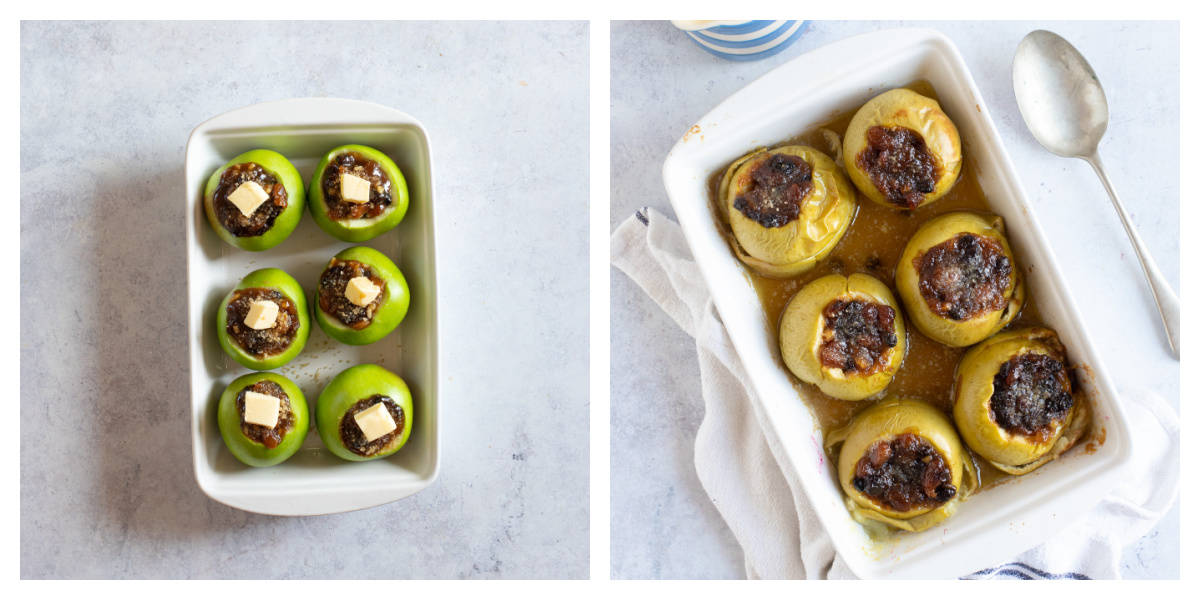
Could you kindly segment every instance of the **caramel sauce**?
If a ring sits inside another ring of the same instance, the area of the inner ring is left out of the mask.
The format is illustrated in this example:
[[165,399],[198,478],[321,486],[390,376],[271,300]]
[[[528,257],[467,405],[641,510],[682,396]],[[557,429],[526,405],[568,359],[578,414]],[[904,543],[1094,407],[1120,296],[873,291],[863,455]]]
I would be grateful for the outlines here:
[[[971,153],[969,141],[963,138],[964,160],[959,179],[947,194],[938,200],[911,211],[881,206],[859,192],[857,212],[847,232],[831,254],[809,271],[791,279],[771,279],[746,268],[746,274],[756,291],[769,324],[773,351],[779,357],[778,338],[780,317],[790,298],[808,282],[831,273],[849,274],[860,272],[876,277],[895,293],[894,275],[902,250],[919,226],[935,216],[954,211],[969,211],[994,214],[978,181],[978,168]],[[957,364],[968,348],[953,348],[934,341],[920,333],[905,313],[907,352],[899,370],[883,394],[922,399],[941,409],[952,419],[954,375]],[[822,431],[827,432],[845,425],[859,412],[872,405],[874,400],[844,401],[825,395],[814,385],[802,382],[784,368],[796,389],[811,409]],[[831,146],[823,130],[833,131],[841,141],[857,108],[834,116],[829,120],[776,145],[808,145],[836,158],[839,150]],[[1004,331],[1044,325],[1031,293],[1020,312]],[[996,485],[1011,477],[976,457],[983,488]],[[719,186],[724,172],[724,168],[709,178],[711,207],[720,214]],[[919,81],[904,87],[936,100],[937,96],[929,82]],[[717,221],[729,241],[734,239],[723,219],[718,216]],[[1016,256],[1015,270],[1026,276],[1020,256]]]

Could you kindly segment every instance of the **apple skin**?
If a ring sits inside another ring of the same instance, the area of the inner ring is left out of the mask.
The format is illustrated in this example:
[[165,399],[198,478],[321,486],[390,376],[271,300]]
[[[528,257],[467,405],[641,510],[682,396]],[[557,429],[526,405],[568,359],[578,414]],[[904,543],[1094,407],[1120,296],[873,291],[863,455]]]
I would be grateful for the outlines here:
[[[310,417],[307,403],[303,394],[296,384],[284,376],[274,373],[265,372],[246,374],[236,379],[227,386],[218,403],[218,426],[226,446],[235,457],[245,464],[255,467],[273,466],[287,460],[300,449],[309,430]],[[238,413],[236,399],[242,390],[264,380],[269,380],[279,385],[288,397],[295,420],[294,425],[275,448],[268,448],[262,443],[246,438],[241,431],[241,417]]]
[[[412,432],[413,416],[413,403],[411,393],[405,381],[397,375],[375,364],[362,364],[344,370],[326,385],[317,399],[316,416],[318,431],[325,446],[335,455],[345,460],[358,462],[381,459],[394,454],[406,444]],[[403,430],[388,448],[373,456],[362,456],[346,448],[342,442],[339,429],[341,420],[349,409],[356,403],[377,394],[389,397],[399,406],[404,416]]]
[[[378,150],[366,146],[351,144],[333,148],[325,154],[314,171],[309,186],[309,209],[316,223],[328,234],[340,240],[354,243],[368,241],[396,227],[403,219],[408,209],[409,197],[406,181],[401,171],[392,159]],[[391,180],[394,193],[393,203],[385,212],[371,219],[356,219],[348,222],[335,220],[329,217],[323,189],[321,183],[324,171],[334,158],[348,152],[356,152],[378,163]]]
[[[264,268],[252,272],[244,277],[232,291],[221,301],[216,320],[219,344],[228,355],[240,364],[248,368],[261,371],[273,369],[288,363],[302,352],[310,333],[310,321],[306,297],[300,285],[292,276],[277,268]],[[285,351],[260,359],[245,351],[226,331],[228,306],[235,292],[247,288],[266,288],[278,291],[295,304],[299,323],[295,338]]]
[[[235,157],[211,175],[205,188],[204,203],[205,214],[211,226],[220,238],[234,247],[250,251],[262,251],[273,247],[283,242],[295,229],[301,220],[306,202],[305,189],[300,175],[288,159],[275,151],[263,149],[257,149],[246,152]],[[288,206],[277,216],[272,228],[258,236],[244,237],[235,236],[221,225],[216,216],[213,195],[219,183],[222,174],[231,166],[249,162],[256,163],[272,174],[283,184],[288,196]]]
[[386,285],[384,300],[375,315],[370,325],[360,330],[354,330],[344,325],[334,316],[327,314],[321,309],[319,282],[313,298],[312,310],[315,319],[323,331],[332,338],[349,345],[365,345],[378,341],[393,331],[403,320],[407,313],[411,298],[406,280],[397,266],[383,253],[365,246],[357,246],[341,251],[334,257],[341,260],[352,260],[369,265],[376,274],[383,279]]

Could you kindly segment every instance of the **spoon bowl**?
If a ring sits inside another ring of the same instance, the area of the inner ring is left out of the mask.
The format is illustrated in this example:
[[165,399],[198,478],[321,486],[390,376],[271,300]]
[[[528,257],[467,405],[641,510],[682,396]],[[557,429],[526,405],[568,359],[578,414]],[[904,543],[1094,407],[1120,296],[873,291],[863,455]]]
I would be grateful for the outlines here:
[[1018,45],[1012,68],[1015,95],[1020,110],[1031,132],[1041,145],[1059,156],[1086,158],[1096,153],[1100,141],[1107,129],[1109,110],[1105,94],[1092,68],[1080,53],[1065,39],[1049,31],[1037,30],[1027,35]]

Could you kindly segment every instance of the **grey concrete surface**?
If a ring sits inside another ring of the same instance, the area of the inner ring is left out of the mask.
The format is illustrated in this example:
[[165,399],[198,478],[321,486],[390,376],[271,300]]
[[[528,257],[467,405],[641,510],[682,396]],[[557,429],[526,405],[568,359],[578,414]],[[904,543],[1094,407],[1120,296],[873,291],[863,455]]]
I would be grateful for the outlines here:
[[[20,573],[23,578],[578,578],[588,576],[588,372],[587,351],[588,29],[587,23],[108,23],[28,22],[21,24],[21,506]],[[244,513],[207,499],[193,479],[189,418],[183,151],[192,127],[212,116],[250,103],[303,96],[348,97],[394,106],[421,119],[433,138],[439,205],[440,312],[443,316],[442,469],[439,481],[415,496],[374,509],[321,517],[281,518]]]
[[[666,153],[693,123],[735,91],[772,69],[804,52],[859,33],[902,26],[928,27],[941,31],[956,43],[977,83],[1087,323],[1100,324],[1089,329],[1118,390],[1150,388],[1179,408],[1179,363],[1168,358],[1157,317],[1132,249],[1099,181],[1084,162],[1057,158],[1041,148],[1026,130],[1013,97],[1009,67],[1017,42],[1031,30],[1045,27],[1063,35],[1083,51],[1106,89],[1112,117],[1101,151],[1113,181],[1158,264],[1178,292],[1179,288],[1179,25],[1174,23],[1136,22],[927,22],[817,22],[790,48],[776,56],[752,63],[730,62],[707,54],[667,22],[614,22],[611,26],[611,227],[615,227],[644,205],[673,216],[660,176]],[[629,278],[611,269],[612,477],[611,565],[615,578],[734,578],[744,576],[741,551],[697,480],[693,460],[695,432],[704,415],[694,344]],[[1125,553],[1121,573],[1128,578],[1177,578],[1179,574],[1179,504],[1153,530]]]

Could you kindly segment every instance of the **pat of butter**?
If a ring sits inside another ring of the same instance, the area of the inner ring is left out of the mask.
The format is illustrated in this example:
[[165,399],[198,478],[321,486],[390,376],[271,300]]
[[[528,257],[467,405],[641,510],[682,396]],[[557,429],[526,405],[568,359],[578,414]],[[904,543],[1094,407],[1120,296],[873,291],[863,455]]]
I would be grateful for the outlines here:
[[267,300],[257,300],[252,303],[248,312],[244,320],[244,324],[252,329],[259,330],[267,329],[273,327],[276,321],[278,315],[279,309],[278,305],[271,301]]
[[344,295],[351,302],[356,305],[364,307],[374,301],[381,291],[380,287],[375,285],[369,278],[362,276],[352,278],[348,283]]
[[366,438],[369,443],[397,429],[396,424],[390,413],[383,402],[378,402],[370,407],[354,414],[354,420]]
[[252,391],[247,391],[244,396],[244,421],[273,429],[278,423],[281,400],[276,397]]
[[371,185],[369,181],[351,174],[343,173],[341,176],[341,196],[343,200],[358,203],[367,203],[370,199],[370,191]]
[[228,196],[229,201],[235,205],[244,216],[249,217],[254,214],[257,209],[269,196],[265,190],[257,183],[252,181],[245,181]]

